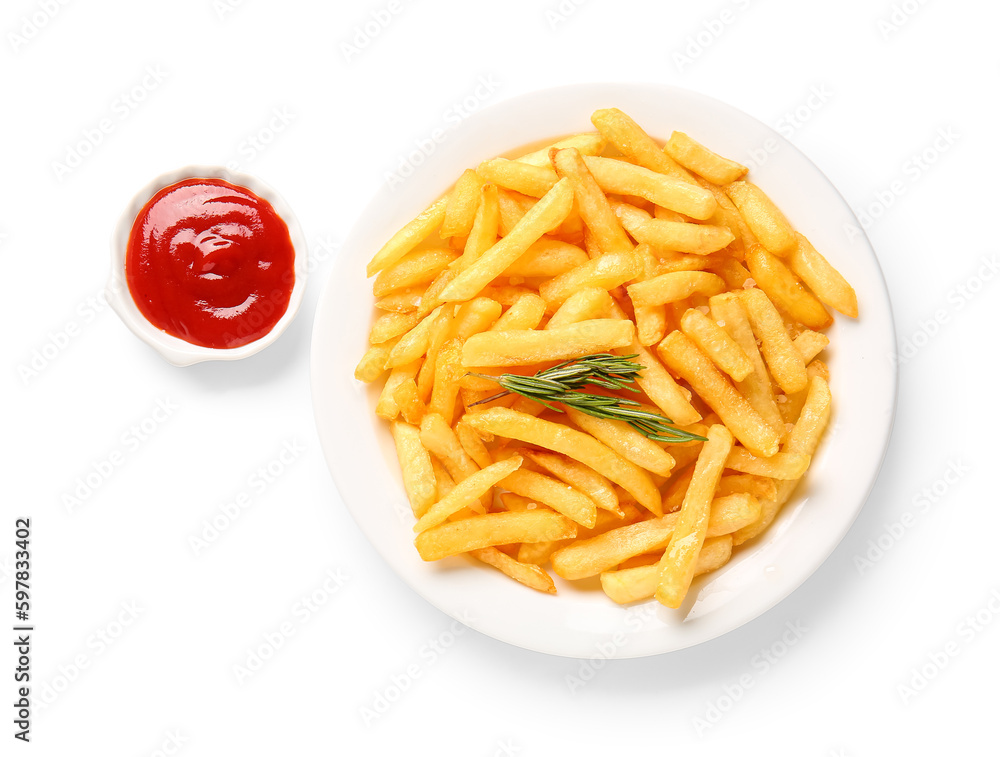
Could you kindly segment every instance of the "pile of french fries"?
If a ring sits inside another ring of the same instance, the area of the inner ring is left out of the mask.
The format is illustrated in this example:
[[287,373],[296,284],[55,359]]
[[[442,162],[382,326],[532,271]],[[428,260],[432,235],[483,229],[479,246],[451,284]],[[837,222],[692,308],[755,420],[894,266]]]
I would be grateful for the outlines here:
[[[855,291],[747,176],[748,169],[676,130],[662,146],[620,109],[604,109],[591,116],[597,132],[575,135],[515,159],[493,158],[463,172],[449,193],[396,233],[368,264],[378,312],[355,377],[367,383],[386,377],[375,412],[390,425],[414,518],[415,546],[425,561],[466,554],[539,591],[556,593],[550,570],[568,581],[598,576],[605,593],[618,604],[654,598],[673,609],[681,606],[695,576],[725,566],[735,550],[767,529],[806,472],[832,412],[828,367],[819,357],[829,343],[830,309],[857,318]],[[708,440],[680,444],[656,442],[623,421],[597,418],[570,407],[549,408],[518,394],[505,394],[490,377],[508,373],[531,375],[558,363],[600,353],[630,356],[644,367],[636,381],[643,407]]]

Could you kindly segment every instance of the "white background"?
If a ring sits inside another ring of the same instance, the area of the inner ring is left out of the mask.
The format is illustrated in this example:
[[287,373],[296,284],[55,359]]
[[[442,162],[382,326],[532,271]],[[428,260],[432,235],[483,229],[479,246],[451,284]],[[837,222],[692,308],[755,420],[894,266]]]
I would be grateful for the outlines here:
[[[3,516],[0,528],[1,754],[71,755],[618,754],[640,747],[699,754],[875,755],[953,753],[982,743],[994,753],[1000,603],[995,476],[996,239],[997,6],[984,0],[811,3],[777,0],[695,3],[619,1],[477,4],[446,0],[340,3],[187,0],[158,4],[8,0],[0,17],[2,330]],[[787,600],[743,628],[702,646],[660,657],[593,664],[527,652],[454,625],[388,570],[355,526],[332,484],[314,431],[308,378],[311,319],[338,243],[390,171],[486,80],[495,89],[482,106],[538,88],[588,81],[660,81],[725,100],[785,134],[824,170],[863,219],[889,282],[902,358],[896,427],[879,482],[851,532],[824,566]],[[133,336],[98,298],[107,275],[110,231],[131,194],[157,174],[187,164],[234,162],[278,189],[299,215],[315,264],[302,313],[276,345],[247,361],[173,368]],[[13,611],[14,518],[32,518],[33,743],[14,742]],[[252,500],[204,550],[190,541],[242,493]],[[284,639],[263,666],[241,677],[241,665],[278,633]],[[264,485],[256,469],[283,469]]]

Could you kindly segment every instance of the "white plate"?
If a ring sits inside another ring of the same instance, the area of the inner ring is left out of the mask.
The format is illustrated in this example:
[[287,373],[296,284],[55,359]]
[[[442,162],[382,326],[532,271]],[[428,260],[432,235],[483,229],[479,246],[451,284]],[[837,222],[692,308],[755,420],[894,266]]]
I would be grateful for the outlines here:
[[[759,616],[800,586],[833,551],[854,521],[874,484],[890,436],[898,377],[889,356],[896,346],[888,293],[875,254],[860,227],[846,202],[815,165],[772,129],[732,107],[696,93],[663,86],[598,84],[545,90],[508,100],[477,114],[455,130],[401,187],[380,190],[358,221],[320,298],[312,345],[312,382],[315,414],[322,445],[338,490],[363,532],[403,580],[436,607],[484,634],[531,650],[577,658],[648,656],[689,647],[726,633]],[[753,151],[771,152],[761,166],[751,168],[751,178],[766,190],[792,221],[857,288],[862,320],[838,317],[829,334],[833,344],[825,356],[832,373],[834,417],[803,485],[763,536],[743,548],[724,570],[696,579],[685,605],[676,612],[651,602],[624,609],[611,602],[591,579],[584,590],[557,578],[558,596],[544,595],[521,586],[496,571],[461,557],[424,564],[413,547],[412,521],[388,427],[373,414],[378,389],[355,381],[352,370],[367,347],[366,335],[374,312],[365,265],[388,237],[446,191],[462,170],[490,157],[551,137],[592,130],[589,114],[600,107],[620,107],[660,140],[676,129],[685,131],[724,155],[746,163]]]

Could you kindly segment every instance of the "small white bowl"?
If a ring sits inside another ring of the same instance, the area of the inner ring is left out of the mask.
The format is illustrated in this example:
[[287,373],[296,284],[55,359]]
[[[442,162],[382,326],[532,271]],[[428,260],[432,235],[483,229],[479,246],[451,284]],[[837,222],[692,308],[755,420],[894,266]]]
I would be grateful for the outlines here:
[[[105,291],[107,301],[129,329],[137,336],[155,349],[169,362],[178,367],[209,360],[238,360],[257,353],[277,340],[295,317],[303,299],[308,269],[307,245],[297,219],[279,194],[255,177],[230,171],[223,167],[192,165],[160,175],[140,190],[127,205],[114,230],[111,243],[111,272]],[[269,332],[253,342],[234,348],[211,348],[193,344],[169,334],[150,323],[138,308],[128,288],[125,267],[128,242],[133,223],[146,204],[158,192],[166,187],[189,178],[216,178],[246,188],[270,204],[287,226],[294,253],[295,280],[286,311]]]

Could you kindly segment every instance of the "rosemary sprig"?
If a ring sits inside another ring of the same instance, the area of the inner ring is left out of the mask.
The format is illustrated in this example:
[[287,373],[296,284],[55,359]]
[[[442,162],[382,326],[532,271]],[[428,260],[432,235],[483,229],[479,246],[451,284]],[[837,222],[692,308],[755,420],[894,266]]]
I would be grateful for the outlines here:
[[497,377],[476,373],[470,374],[497,382],[505,390],[474,404],[482,404],[513,393],[523,396],[558,412],[564,412],[552,403],[561,403],[598,418],[624,421],[647,437],[656,441],[671,443],[706,441],[704,437],[672,427],[672,420],[662,415],[641,409],[641,404],[633,400],[578,391],[581,386],[593,385],[608,389],[639,392],[633,385],[636,377],[644,368],[633,360],[637,355],[620,356],[603,353],[564,362],[530,376],[503,374]]

